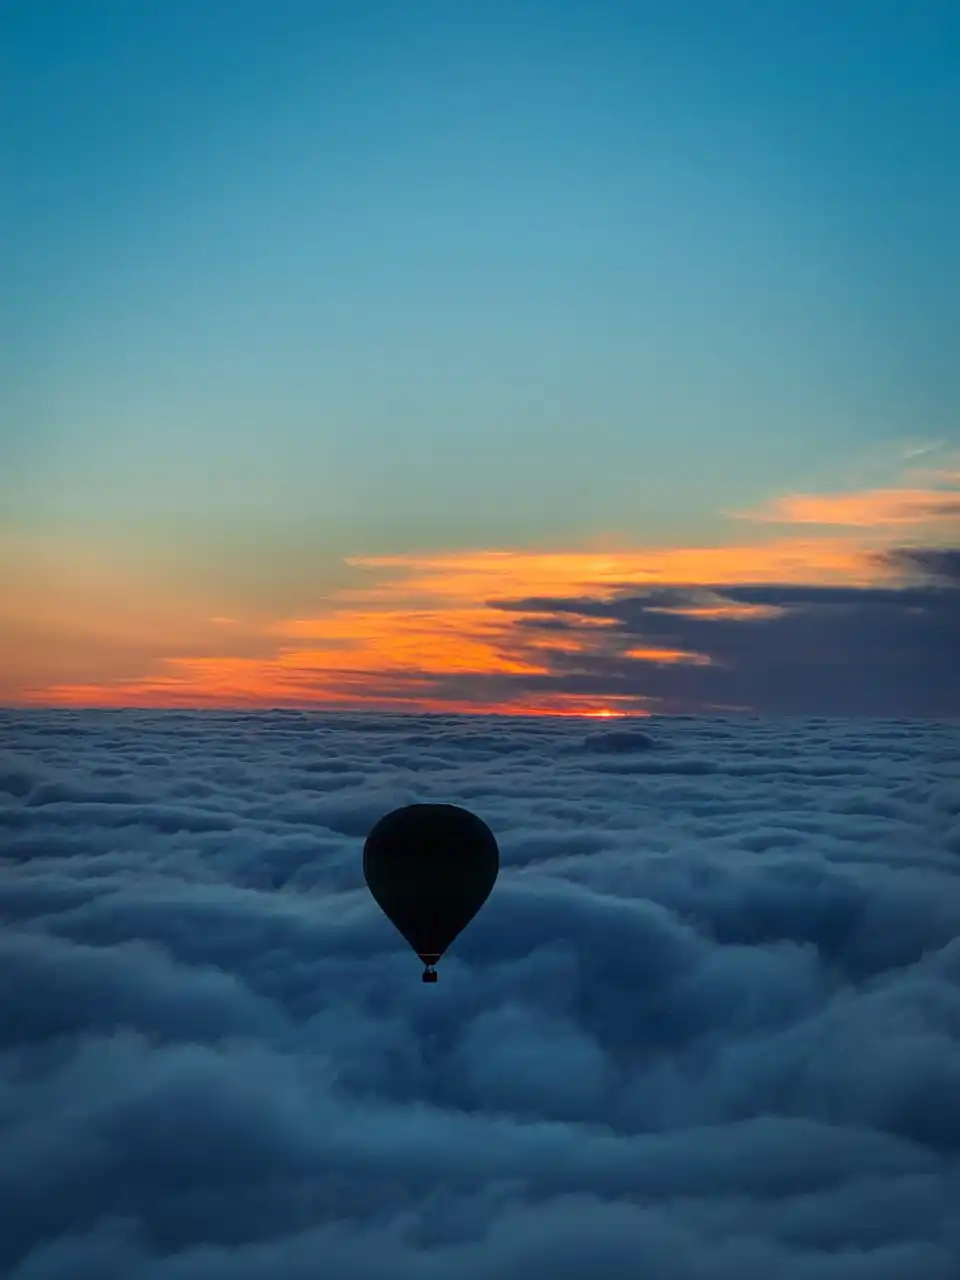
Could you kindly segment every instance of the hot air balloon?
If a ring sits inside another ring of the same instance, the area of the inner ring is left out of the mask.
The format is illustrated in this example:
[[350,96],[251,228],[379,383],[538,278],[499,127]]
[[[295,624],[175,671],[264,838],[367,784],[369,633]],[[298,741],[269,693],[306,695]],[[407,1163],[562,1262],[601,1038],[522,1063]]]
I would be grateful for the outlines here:
[[480,818],[467,810],[451,804],[413,804],[390,812],[377,822],[366,840],[363,853],[364,878],[376,902],[424,963],[423,982],[437,982],[436,964],[459,933],[472,920],[491,892],[499,871],[499,851],[493,832]]

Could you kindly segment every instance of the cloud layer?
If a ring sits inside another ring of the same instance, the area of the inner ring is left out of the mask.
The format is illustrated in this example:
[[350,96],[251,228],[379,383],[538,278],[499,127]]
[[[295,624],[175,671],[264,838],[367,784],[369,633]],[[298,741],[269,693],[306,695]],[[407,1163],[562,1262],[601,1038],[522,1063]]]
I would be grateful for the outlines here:
[[[0,770],[0,1272],[17,1280],[183,1280],[526,1276],[738,1280],[952,1280],[960,1266],[960,747],[956,725],[930,722],[651,718],[642,733],[569,721],[111,712],[4,713]],[[443,961],[437,987],[420,984],[417,963],[362,888],[362,836],[387,808],[421,798],[469,805],[498,832],[504,871],[488,905]]]

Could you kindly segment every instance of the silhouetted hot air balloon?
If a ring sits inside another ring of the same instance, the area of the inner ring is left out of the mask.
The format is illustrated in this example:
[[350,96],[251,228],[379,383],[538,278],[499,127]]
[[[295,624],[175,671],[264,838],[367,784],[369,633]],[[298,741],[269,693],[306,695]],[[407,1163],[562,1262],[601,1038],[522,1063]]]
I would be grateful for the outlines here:
[[392,811],[378,821],[367,838],[363,854],[364,877],[374,899],[424,963],[423,982],[436,982],[435,965],[456,937],[474,917],[491,892],[499,871],[499,853],[496,839],[487,825],[470,811],[450,804],[415,804]]

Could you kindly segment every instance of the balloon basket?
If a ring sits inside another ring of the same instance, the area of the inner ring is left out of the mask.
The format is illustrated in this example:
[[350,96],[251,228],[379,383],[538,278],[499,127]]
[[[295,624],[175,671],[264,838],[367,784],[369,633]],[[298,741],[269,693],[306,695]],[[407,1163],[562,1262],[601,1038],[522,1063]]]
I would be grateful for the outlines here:
[[422,982],[427,983],[436,983],[438,978],[437,971],[432,967],[428,967],[424,969],[422,976]]

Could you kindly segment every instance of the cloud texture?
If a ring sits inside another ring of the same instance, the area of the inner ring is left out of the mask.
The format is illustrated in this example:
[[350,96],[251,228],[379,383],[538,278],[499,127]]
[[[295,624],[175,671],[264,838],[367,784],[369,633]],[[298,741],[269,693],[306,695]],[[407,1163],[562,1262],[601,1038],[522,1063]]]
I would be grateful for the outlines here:
[[[643,733],[575,721],[63,711],[3,713],[0,783],[0,1274],[19,1280],[303,1280],[321,1275],[368,1280],[515,1277],[700,1280],[955,1280],[960,1263],[960,734],[950,723],[682,718],[644,721]],[[501,842],[504,869],[490,902],[443,962],[437,987],[420,984],[418,963],[365,893],[359,860],[363,836],[387,808],[421,799],[463,802],[490,823]]]

